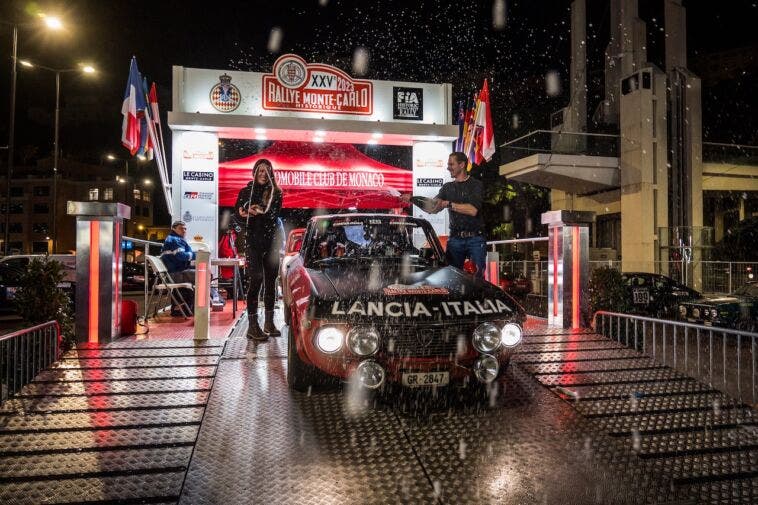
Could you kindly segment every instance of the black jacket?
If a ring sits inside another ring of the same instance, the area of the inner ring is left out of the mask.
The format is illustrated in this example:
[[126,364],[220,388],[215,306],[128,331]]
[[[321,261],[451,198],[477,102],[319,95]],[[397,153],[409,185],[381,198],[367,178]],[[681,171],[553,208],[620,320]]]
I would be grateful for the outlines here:
[[278,224],[277,220],[281,211],[282,201],[282,191],[275,191],[273,197],[271,204],[267,213],[246,218],[239,216],[239,209],[247,207],[249,201],[251,205],[258,205],[264,208],[267,206],[263,200],[263,193],[269,186],[254,185],[254,181],[250,181],[239,193],[235,206],[235,213],[237,222],[247,227],[246,231],[248,244],[265,243],[267,248],[276,236],[278,229]]

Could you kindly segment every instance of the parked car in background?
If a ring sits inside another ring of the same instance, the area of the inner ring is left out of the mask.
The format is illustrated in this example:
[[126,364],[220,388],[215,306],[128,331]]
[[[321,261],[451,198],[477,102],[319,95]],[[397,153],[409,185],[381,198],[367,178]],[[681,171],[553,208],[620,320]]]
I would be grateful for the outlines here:
[[633,313],[655,317],[672,318],[676,317],[678,307],[683,302],[694,300],[701,297],[700,293],[664,275],[642,272],[625,272],[622,276],[627,292],[629,304],[632,308]]
[[[145,286],[144,267],[144,263],[128,262],[122,262],[122,291],[143,291]],[[148,269],[148,288],[156,276],[151,269]]]
[[75,296],[75,255],[70,255],[58,254],[54,255],[11,255],[0,258],[0,315],[16,315],[16,309],[13,301],[16,290],[21,286],[21,278],[32,259],[36,258],[54,260],[60,262],[64,268],[64,280],[57,285],[70,297],[72,307],[74,306]]
[[508,272],[504,272],[501,276],[499,282],[501,288],[507,293],[515,297],[524,297],[532,291],[531,281],[521,273],[515,274]]
[[702,325],[754,331],[758,330],[758,282],[749,282],[728,295],[705,297],[685,303],[679,304],[679,319]]

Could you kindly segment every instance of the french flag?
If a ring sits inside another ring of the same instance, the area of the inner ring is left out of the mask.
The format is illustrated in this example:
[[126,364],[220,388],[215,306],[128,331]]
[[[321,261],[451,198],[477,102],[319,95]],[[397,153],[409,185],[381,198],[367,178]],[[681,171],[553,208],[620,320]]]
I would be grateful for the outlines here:
[[147,105],[141,77],[140,77],[135,56],[131,61],[129,76],[125,92],[121,111],[123,116],[121,141],[123,146],[129,150],[132,156],[136,154],[140,147],[141,143],[141,127],[139,113],[143,114]]

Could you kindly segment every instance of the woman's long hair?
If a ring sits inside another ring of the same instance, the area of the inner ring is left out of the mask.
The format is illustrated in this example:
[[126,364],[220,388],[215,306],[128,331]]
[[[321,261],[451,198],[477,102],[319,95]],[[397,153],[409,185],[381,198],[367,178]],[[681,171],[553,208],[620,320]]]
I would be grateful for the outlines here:
[[253,188],[251,188],[251,197],[253,192],[254,187],[258,185],[257,178],[259,169],[264,165],[263,169],[267,171],[269,181],[266,188],[263,193],[262,198],[264,204],[265,202],[265,214],[269,211],[274,195],[281,194],[281,190],[277,184],[275,177],[272,163],[268,159],[262,158],[257,160],[253,168]]

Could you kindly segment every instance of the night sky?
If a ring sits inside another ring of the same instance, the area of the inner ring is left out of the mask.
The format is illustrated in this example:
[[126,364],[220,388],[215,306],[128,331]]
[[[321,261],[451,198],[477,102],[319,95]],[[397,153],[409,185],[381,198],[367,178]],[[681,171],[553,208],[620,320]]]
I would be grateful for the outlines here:
[[[67,27],[63,33],[49,33],[34,25],[19,29],[19,56],[56,68],[75,67],[79,61],[92,62],[100,71],[95,79],[71,73],[62,77],[63,122],[60,133],[63,156],[99,162],[106,151],[126,155],[120,144],[120,108],[131,56],[136,54],[141,72],[158,84],[161,110],[170,110],[171,65],[268,72],[279,53],[294,52],[308,60],[335,65],[355,75],[352,69],[355,48],[365,48],[369,56],[364,78],[453,83],[455,100],[468,97],[487,76],[491,81],[497,144],[537,128],[549,127],[549,115],[568,103],[569,27],[568,0],[507,0],[503,29],[493,29],[493,1],[374,1],[322,0],[266,2],[133,0],[69,0],[62,2],[4,1],[0,2],[0,21],[30,22],[34,8],[60,13]],[[737,75],[704,82],[704,140],[758,144],[758,34],[758,8],[756,0],[731,0],[723,2],[687,1],[689,65],[696,73],[720,51],[739,48],[743,63]],[[54,76],[47,71],[20,69],[18,80],[16,151],[27,162],[49,154],[52,146],[52,115],[54,107]],[[599,102],[603,51],[609,34],[608,1],[588,0],[589,115]],[[640,15],[648,24],[648,59],[663,66],[663,0],[640,0]],[[6,142],[10,72],[11,34],[9,27],[0,25],[0,145]],[[548,96],[544,76],[551,71],[559,72],[562,86],[557,94]],[[272,54],[267,48],[273,27],[281,28],[283,36],[278,52]],[[69,118],[81,106],[91,114],[87,120]]]

